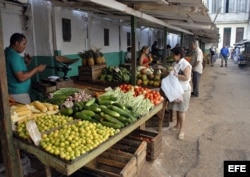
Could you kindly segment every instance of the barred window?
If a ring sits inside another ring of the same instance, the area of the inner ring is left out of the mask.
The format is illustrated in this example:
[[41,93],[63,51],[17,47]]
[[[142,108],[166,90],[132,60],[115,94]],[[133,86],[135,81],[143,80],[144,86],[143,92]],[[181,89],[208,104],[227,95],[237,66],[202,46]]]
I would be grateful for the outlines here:
[[212,14],[215,13],[221,8],[221,12],[224,13],[248,13],[249,11],[249,0],[216,0],[207,0],[207,6]]
[[240,27],[236,28],[236,41],[234,42],[239,42],[239,41],[243,40],[244,32],[244,28],[243,27]]
[[248,8],[249,4],[248,3],[247,4],[248,0],[225,0],[224,3],[225,11],[223,12],[228,13],[246,13],[248,12]]
[[224,45],[229,46],[230,46],[231,36],[231,28],[224,28],[223,42],[223,46],[226,46]]

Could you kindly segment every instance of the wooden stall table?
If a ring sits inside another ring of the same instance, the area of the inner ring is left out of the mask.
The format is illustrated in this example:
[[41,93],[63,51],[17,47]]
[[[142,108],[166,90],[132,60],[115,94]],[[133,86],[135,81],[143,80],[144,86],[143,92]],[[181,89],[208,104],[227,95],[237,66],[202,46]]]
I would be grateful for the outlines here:
[[14,141],[15,147],[19,150],[24,150],[34,155],[45,165],[46,171],[46,177],[51,177],[51,171],[50,169],[51,167],[55,169],[59,172],[65,175],[69,176],[95,158],[122,139],[137,128],[148,120],[154,115],[161,111],[165,103],[161,103],[156,106],[149,112],[145,115],[132,124],[124,128],[117,134],[101,144],[99,146],[83,155],[72,161],[66,161],[48,153],[40,147],[35,146],[33,143],[29,143],[25,140],[21,139],[17,137],[14,137]]

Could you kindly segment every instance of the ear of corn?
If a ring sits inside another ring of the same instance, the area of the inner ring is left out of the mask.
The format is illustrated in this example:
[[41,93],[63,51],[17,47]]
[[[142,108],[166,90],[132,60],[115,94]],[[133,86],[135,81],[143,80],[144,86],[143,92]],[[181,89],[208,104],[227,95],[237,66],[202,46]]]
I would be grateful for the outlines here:
[[53,105],[53,110],[58,110],[59,108],[59,106],[57,105]]
[[29,116],[32,114],[31,110],[27,109],[29,110],[19,111],[15,110],[14,112],[14,116],[16,114],[18,116],[26,116],[24,115]]
[[12,123],[21,122],[25,120],[26,120],[47,114],[55,114],[59,112],[59,106],[57,105],[52,104],[48,103],[43,103],[39,101],[35,101],[30,104],[22,105],[18,105],[12,106],[10,110]]
[[52,111],[54,109],[52,104],[48,103],[44,103],[45,106],[47,107],[48,111]]
[[19,116],[17,115],[13,115],[12,114],[11,119],[13,123],[17,122],[20,123],[18,122],[23,122],[23,121],[31,118],[31,114],[30,116],[26,115]]
[[16,112],[29,110],[29,105],[21,105],[23,106],[19,106],[14,109],[15,111]]
[[42,103],[39,101],[35,101],[34,100],[33,105],[42,112],[46,112],[48,110],[46,106]]

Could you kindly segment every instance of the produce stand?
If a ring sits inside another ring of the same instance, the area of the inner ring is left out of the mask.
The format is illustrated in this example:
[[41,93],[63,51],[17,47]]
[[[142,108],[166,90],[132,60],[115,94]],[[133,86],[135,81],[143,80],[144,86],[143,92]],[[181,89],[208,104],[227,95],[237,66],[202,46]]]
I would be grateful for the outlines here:
[[[98,156],[120,140],[136,129],[142,125],[154,115],[157,114],[160,118],[161,116],[160,120],[163,120],[165,108],[166,104],[164,100],[163,102],[157,105],[150,111],[135,122],[128,126],[124,128],[117,134],[101,144],[96,148],[90,151],[76,159],[72,161],[66,161],[59,158],[46,152],[40,147],[35,146],[34,144],[27,141],[14,136],[14,141],[15,147],[19,150],[24,150],[34,155],[45,165],[46,169],[46,175],[47,177],[51,177],[51,173],[50,169],[51,167],[55,169],[59,172],[65,175],[70,175],[79,169]],[[160,125],[162,124],[159,124],[159,128],[161,131]]]

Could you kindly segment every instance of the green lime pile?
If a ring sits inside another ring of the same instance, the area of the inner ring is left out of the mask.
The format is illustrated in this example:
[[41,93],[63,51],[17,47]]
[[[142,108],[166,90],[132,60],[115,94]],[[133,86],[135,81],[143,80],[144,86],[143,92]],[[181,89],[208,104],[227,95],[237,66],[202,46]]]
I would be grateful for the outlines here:
[[54,131],[48,134],[43,134],[40,144],[43,149],[51,154],[58,156],[63,159],[68,161],[73,160],[89,151],[93,149],[106,140],[111,136],[113,136],[121,130],[104,126],[99,123],[94,123],[87,121],[80,121],[76,123],[64,125],[61,129]]
[[[42,115],[44,116],[39,116],[34,118],[35,121],[40,132],[44,132],[53,128],[55,128],[66,124],[72,121],[73,119],[73,118],[68,116],[62,115]],[[17,128],[17,132],[19,136],[25,139],[28,139],[29,137],[29,136],[28,132],[26,128],[26,121],[20,123],[18,123]]]

